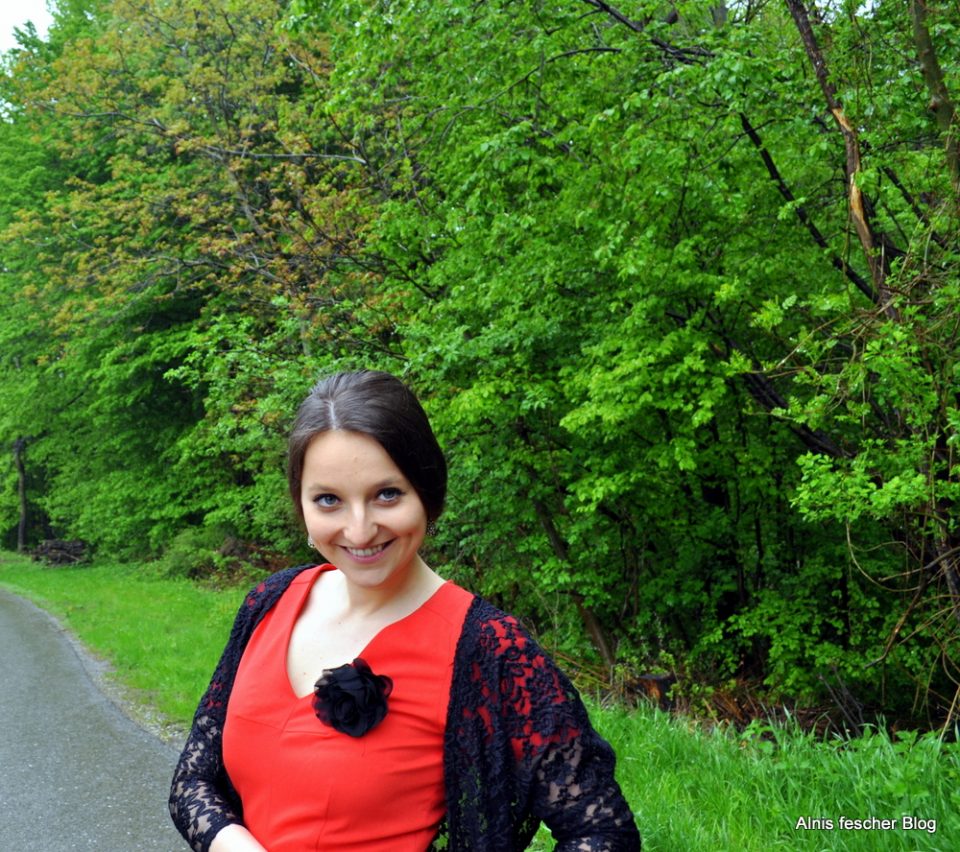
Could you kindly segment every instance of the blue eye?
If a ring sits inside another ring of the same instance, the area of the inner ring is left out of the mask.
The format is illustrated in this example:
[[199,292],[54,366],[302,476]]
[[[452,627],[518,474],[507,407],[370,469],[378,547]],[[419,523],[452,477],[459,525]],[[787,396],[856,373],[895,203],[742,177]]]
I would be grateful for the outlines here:
[[339,498],[336,495],[328,493],[320,494],[313,498],[313,502],[321,508],[330,508],[335,506],[339,502]]
[[388,502],[395,502],[403,496],[403,491],[398,488],[392,487],[382,489],[377,496],[381,501]]

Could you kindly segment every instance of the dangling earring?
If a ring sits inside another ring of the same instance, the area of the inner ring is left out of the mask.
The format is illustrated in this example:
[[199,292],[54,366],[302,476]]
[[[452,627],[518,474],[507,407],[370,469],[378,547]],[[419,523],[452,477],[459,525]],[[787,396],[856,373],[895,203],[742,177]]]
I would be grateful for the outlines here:
[[317,549],[315,544],[311,536],[308,535],[307,542],[308,547],[311,549]]
[[426,529],[426,536],[436,536],[438,531],[437,525],[435,521],[429,520]]

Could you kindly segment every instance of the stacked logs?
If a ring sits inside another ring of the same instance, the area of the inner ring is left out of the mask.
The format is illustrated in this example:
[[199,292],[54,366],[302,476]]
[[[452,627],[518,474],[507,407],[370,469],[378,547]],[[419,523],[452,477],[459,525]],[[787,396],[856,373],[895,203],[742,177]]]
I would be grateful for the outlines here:
[[63,565],[80,563],[86,559],[86,546],[84,542],[77,540],[44,540],[30,552],[33,559],[55,565]]

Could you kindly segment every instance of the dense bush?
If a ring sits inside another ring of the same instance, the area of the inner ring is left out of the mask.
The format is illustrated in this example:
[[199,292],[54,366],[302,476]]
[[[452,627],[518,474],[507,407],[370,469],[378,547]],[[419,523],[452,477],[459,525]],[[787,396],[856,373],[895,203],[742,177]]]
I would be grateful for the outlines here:
[[956,260],[958,165],[952,94],[958,63],[957,10],[944,4],[735,3],[714,7],[572,0],[560,3],[293,2],[62,2],[47,42],[30,37],[5,59],[0,154],[2,261],[0,316],[0,433],[23,451],[5,479],[0,515],[7,541],[69,534],[111,554],[177,555],[200,529],[295,557],[303,547],[283,498],[283,437],[297,401],[321,370],[372,365],[401,373],[421,394],[451,459],[450,507],[431,556],[466,583],[517,610],[571,654],[646,667],[681,658],[686,671],[759,680],[778,693],[814,702],[842,692],[853,706],[943,714],[956,692],[960,541],[956,527],[958,397]]

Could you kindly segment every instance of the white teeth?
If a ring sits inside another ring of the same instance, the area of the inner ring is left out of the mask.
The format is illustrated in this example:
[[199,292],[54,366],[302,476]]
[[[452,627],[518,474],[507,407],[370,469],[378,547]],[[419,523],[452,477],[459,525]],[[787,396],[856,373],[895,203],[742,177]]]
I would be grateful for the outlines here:
[[357,549],[346,547],[347,551],[352,555],[359,557],[367,557],[372,556],[384,549],[385,545],[380,545],[375,547],[364,549]]

